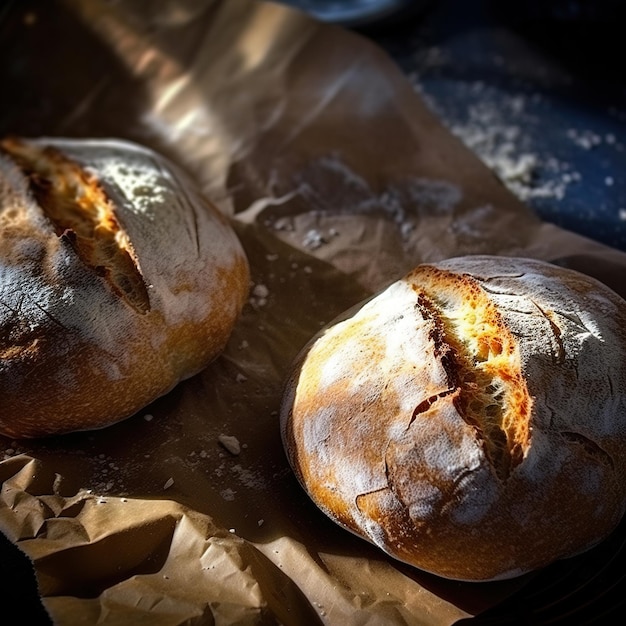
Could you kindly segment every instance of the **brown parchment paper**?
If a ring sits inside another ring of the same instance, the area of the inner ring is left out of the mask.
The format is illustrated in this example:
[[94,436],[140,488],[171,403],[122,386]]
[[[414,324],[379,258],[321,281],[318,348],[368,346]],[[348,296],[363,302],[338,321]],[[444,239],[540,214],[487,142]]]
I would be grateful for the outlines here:
[[492,584],[466,584],[443,580],[396,562],[324,518],[298,486],[283,455],[277,418],[282,383],[295,354],[324,323],[422,261],[474,253],[530,256],[554,261],[593,274],[624,295],[625,254],[544,223],[509,193],[485,166],[440,125],[389,58],[365,39],[278,5],[247,0],[74,0],[13,3],[0,20],[0,80],[5,96],[0,117],[0,131],[28,136],[123,137],[159,150],[186,168],[220,209],[231,217],[253,267],[250,300],[223,355],[198,376],[188,380],[132,418],[107,429],[30,442],[0,439],[0,528],[33,565],[43,604],[55,623],[63,625],[299,624],[451,624],[496,604],[524,585],[530,577]]

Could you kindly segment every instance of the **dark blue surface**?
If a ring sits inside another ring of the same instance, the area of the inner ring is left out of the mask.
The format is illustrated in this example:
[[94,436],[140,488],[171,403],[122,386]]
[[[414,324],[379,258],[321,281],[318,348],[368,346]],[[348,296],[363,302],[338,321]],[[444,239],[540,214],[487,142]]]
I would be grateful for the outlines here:
[[470,0],[437,1],[411,19],[372,26],[363,32],[385,48],[399,64],[444,122],[490,165],[502,163],[510,176],[519,168],[526,180],[504,179],[505,183],[544,219],[626,251],[626,91],[623,66],[626,61],[626,37],[620,30],[623,26],[622,3],[611,0],[591,2],[541,2],[513,3]]

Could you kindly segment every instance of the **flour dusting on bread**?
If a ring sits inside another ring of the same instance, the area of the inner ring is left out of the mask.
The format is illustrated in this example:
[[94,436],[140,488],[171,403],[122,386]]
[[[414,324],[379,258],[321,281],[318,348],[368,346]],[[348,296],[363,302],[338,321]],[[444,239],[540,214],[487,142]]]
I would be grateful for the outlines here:
[[11,437],[33,437],[102,427],[132,415],[182,380],[199,372],[221,352],[248,297],[249,269],[245,253],[230,223],[198,190],[192,181],[174,164],[149,149],[122,140],[46,138],[28,139],[7,138],[0,142],[0,355],[0,394],[3,398],[0,432]]
[[309,495],[332,519],[401,560],[446,577],[467,580],[492,580],[517,575],[592,546],[613,529],[625,511],[626,495],[626,302],[592,278],[539,261],[474,255],[421,266],[323,330],[301,353],[286,384],[281,415],[284,444],[293,469]]

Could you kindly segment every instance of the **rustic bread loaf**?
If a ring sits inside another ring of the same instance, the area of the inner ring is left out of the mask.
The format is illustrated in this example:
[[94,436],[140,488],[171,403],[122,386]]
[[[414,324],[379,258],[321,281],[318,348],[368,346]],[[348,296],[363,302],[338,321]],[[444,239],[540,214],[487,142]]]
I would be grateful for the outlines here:
[[296,475],[314,502],[332,519],[402,561],[444,577],[463,580],[493,580],[516,576],[592,547],[613,530],[624,513],[626,498],[626,303],[607,287],[584,275],[536,260],[478,256],[422,265],[320,333],[302,351],[287,382],[281,414],[284,445]]
[[0,412],[0,433],[14,438],[33,437],[103,427],[131,415],[187,377],[197,373],[223,349],[247,296],[249,277],[247,259],[227,219],[206,201],[178,168],[154,152],[128,142],[113,140],[25,139],[7,138],[0,142]]

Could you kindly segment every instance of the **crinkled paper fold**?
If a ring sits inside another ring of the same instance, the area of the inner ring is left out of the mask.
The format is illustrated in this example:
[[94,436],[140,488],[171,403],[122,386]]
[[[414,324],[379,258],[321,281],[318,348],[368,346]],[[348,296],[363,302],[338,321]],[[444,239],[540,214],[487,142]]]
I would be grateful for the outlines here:
[[2,439],[0,527],[32,562],[45,608],[58,625],[300,624],[451,624],[499,602],[524,584],[527,578],[492,584],[464,584],[440,579],[391,560],[375,548],[332,524],[307,498],[292,475],[283,452],[277,418],[283,380],[296,353],[323,324],[421,262],[472,253],[530,256],[554,261],[593,274],[622,294],[626,255],[541,221],[503,187],[490,171],[438,122],[390,59],[366,39],[275,4],[238,0],[132,1],[70,0],[46,3],[14,2],[3,18],[0,42],[5,99],[0,118],[0,132],[28,136],[121,137],[160,151],[187,169],[218,207],[231,218],[249,256],[252,272],[251,297],[224,353],[205,370],[130,419],[106,429],[31,442]]

